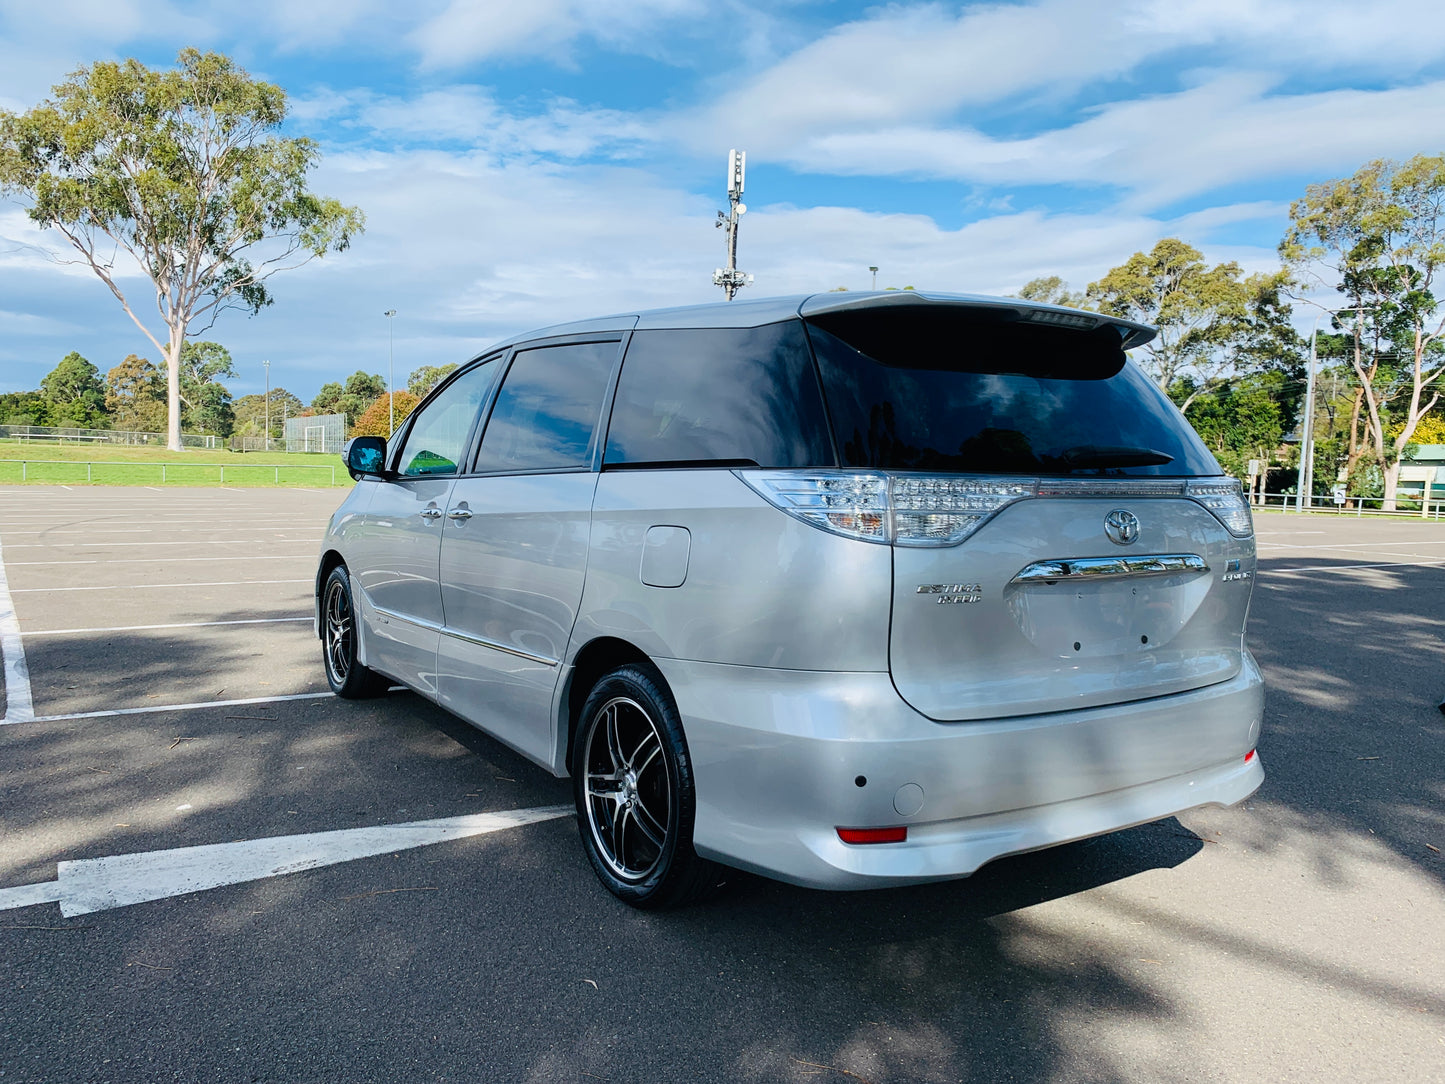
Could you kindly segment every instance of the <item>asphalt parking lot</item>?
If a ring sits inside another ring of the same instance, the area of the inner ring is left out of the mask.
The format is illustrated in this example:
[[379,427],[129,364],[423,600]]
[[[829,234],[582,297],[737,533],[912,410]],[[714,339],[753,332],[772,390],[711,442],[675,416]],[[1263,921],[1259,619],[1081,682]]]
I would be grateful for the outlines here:
[[739,874],[721,899],[681,912],[642,915],[616,902],[597,884],[577,842],[568,786],[408,692],[357,704],[328,696],[309,617],[317,545],[340,491],[0,487],[0,586],[0,643],[5,655],[5,717],[0,729],[0,1082],[205,1081],[1445,1081],[1445,715],[1445,523],[1265,514],[1257,518],[1261,558],[1248,639],[1268,678],[1264,788],[1243,807],[1202,810],[1093,841],[997,862],[965,882],[871,893],[819,894]]

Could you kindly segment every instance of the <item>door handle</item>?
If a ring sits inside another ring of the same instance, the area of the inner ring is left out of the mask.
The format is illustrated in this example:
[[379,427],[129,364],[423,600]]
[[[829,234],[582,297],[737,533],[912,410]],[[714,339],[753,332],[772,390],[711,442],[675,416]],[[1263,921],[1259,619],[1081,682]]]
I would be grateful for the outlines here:
[[464,522],[472,517],[473,513],[464,508],[457,508],[447,511],[448,518],[459,523]]
[[435,507],[430,507],[420,510],[419,515],[423,518],[430,521],[440,518],[442,514],[441,510]]

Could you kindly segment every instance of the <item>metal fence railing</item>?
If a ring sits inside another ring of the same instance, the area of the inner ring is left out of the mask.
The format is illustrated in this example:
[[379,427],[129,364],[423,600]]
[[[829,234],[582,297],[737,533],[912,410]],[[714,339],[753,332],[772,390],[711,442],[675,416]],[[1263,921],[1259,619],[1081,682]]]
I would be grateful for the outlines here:
[[1396,496],[1393,509],[1385,509],[1385,499],[1381,497],[1346,496],[1342,501],[1328,494],[1306,497],[1303,509],[1297,493],[1264,493],[1252,502],[1254,507],[1289,512],[1303,512],[1315,514],[1358,516],[1380,516],[1433,519],[1438,520],[1445,518],[1445,497],[1402,494]]
[[[79,444],[111,444],[137,446],[165,446],[168,440],[164,434],[147,432],[30,425],[0,424],[0,440],[28,443]],[[220,438],[212,434],[181,434],[183,447],[218,448]]]
[[[258,479],[280,485],[284,479],[294,480],[300,472],[325,472],[331,486],[337,484],[336,466],[331,464],[297,464],[237,463],[228,465],[213,463],[0,459],[0,483],[13,479],[10,468],[17,467],[20,483],[43,482],[53,484],[105,482],[107,474],[112,481],[118,478],[140,485],[154,480],[162,484],[182,484],[213,481],[225,485],[228,469],[233,482],[255,484]],[[97,471],[96,468],[122,468],[121,470]]]

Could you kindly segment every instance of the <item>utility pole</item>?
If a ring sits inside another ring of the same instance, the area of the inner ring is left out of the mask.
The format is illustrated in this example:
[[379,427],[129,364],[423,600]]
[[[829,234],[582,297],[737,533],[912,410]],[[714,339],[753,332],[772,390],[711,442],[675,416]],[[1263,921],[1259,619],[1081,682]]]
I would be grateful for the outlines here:
[[1307,374],[1307,387],[1301,435],[1301,462],[1298,477],[1298,511],[1305,511],[1312,503],[1312,482],[1314,453],[1313,424],[1317,351],[1317,336],[1319,317],[1317,313],[1311,335],[1311,346]]
[[876,292],[876,277],[879,267],[870,265],[869,269],[872,274],[872,285],[871,287],[872,291]]
[[269,374],[270,360],[264,360],[263,365],[265,372],[264,427],[263,438],[263,450],[269,451],[270,438],[269,415]]
[[738,225],[740,217],[746,213],[746,205],[741,202],[744,187],[745,153],[734,149],[729,152],[728,185],[729,213],[718,211],[715,226],[726,230],[727,252],[727,267],[714,270],[713,283],[724,288],[726,300],[732,300],[737,290],[753,282],[753,276],[737,270],[736,263]]
[[389,361],[388,384],[389,416],[389,429],[388,440],[394,433],[395,428],[394,419],[394,318],[398,311],[394,309],[388,309],[382,314],[388,319],[389,341]]

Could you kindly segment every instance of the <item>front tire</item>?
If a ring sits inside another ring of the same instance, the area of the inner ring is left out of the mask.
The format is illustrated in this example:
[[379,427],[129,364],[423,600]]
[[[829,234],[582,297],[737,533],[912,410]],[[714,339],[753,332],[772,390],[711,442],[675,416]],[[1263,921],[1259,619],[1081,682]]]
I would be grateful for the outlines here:
[[321,598],[322,611],[321,618],[326,676],[332,692],[341,698],[360,699],[383,695],[390,685],[387,679],[364,666],[358,660],[359,633],[349,578],[345,566],[338,566],[328,576],[323,586]]
[[679,714],[660,674],[649,664],[629,664],[607,674],[595,685],[583,707],[573,746],[574,792],[583,847],[599,879],[616,897],[639,909],[659,909],[691,903],[713,894],[722,884],[723,868],[697,856],[692,845],[696,801],[692,768]]

